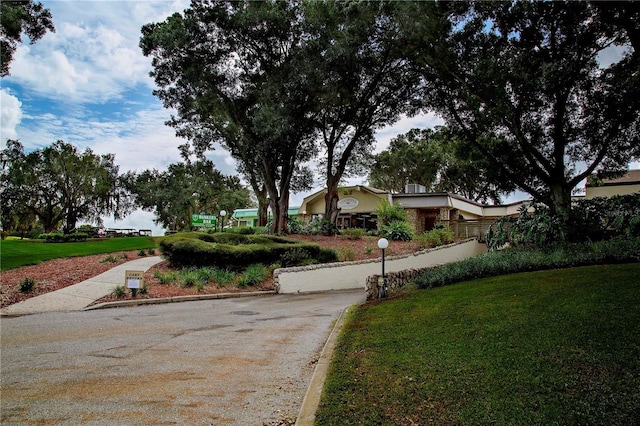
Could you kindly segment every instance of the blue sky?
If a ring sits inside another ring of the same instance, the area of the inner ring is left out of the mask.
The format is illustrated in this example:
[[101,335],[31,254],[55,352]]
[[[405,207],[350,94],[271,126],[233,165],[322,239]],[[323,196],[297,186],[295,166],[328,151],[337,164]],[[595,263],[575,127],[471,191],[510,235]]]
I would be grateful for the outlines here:
[[[82,149],[89,147],[97,154],[113,153],[121,172],[154,168],[164,170],[168,164],[181,161],[177,147],[186,141],[175,137],[173,129],[163,124],[171,115],[152,94],[155,85],[149,75],[151,60],[143,56],[139,47],[140,29],[146,23],[162,21],[174,12],[182,12],[190,3],[186,0],[115,0],[107,1],[85,0],[39,0],[52,14],[56,32],[47,34],[35,44],[24,43],[17,49],[11,67],[11,76],[1,79],[0,94],[0,148],[5,148],[7,139],[19,139],[28,151],[41,148],[61,139]],[[385,149],[392,138],[415,127],[426,128],[443,123],[435,115],[421,115],[413,118],[404,118],[394,125],[377,132],[376,152]],[[161,227],[153,225],[153,213],[138,211],[121,221],[104,218],[106,227],[153,229],[155,236],[162,233]],[[223,174],[236,174],[235,163],[226,151],[219,148],[207,155]],[[321,188],[321,181],[313,191],[292,195],[291,205],[299,205],[305,196]],[[365,183],[365,178],[350,180],[351,185]]]

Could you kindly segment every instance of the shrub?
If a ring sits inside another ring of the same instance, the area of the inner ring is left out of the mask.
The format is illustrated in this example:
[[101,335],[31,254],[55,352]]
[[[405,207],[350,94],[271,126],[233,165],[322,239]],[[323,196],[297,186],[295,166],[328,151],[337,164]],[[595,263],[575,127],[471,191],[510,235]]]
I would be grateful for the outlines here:
[[299,218],[295,217],[290,217],[287,222],[287,224],[288,232],[292,234],[303,234],[304,232],[304,225],[300,220]]
[[48,243],[73,242],[81,242],[85,241],[88,237],[88,233],[78,232],[68,234],[64,234],[57,232],[55,233],[41,234],[37,237],[40,239],[44,239]]
[[151,256],[155,255],[156,251],[155,252],[155,248],[151,248],[147,249],[147,254]]
[[[284,238],[266,235],[252,235],[226,234],[207,235],[203,238],[201,233],[188,233],[169,237],[165,237],[160,240],[160,248],[163,254],[174,267],[205,266],[214,266],[238,271],[250,264],[255,263],[257,258],[264,266],[279,262],[283,254],[296,248],[302,249],[307,253],[309,258],[319,261],[323,258],[320,248],[317,244],[292,241]],[[240,244],[241,239],[246,243]],[[230,242],[239,244],[227,244]],[[222,240],[228,243],[221,243]]]
[[251,235],[256,233],[256,229],[252,227],[243,227],[241,228],[236,228],[239,230],[235,232],[237,232],[242,235]]
[[425,270],[416,278],[415,283],[420,288],[430,288],[478,278],[530,271],[611,263],[617,263],[636,262],[640,261],[640,238],[630,239],[617,238],[609,240],[592,243],[572,243],[558,244],[545,248],[511,248],[499,251],[493,251],[483,255]]
[[124,285],[117,285],[117,286],[113,288],[112,293],[116,298],[120,298],[125,296],[124,295],[126,294],[126,289]]
[[356,259],[356,255],[352,248],[347,247],[343,247],[339,249],[338,250],[338,260],[342,262],[343,261],[353,261]]
[[535,204],[533,213],[528,212],[527,206],[522,207],[517,218],[504,217],[500,219],[490,227],[486,235],[487,246],[492,250],[498,249],[508,244],[515,246],[534,246],[539,247],[561,241],[576,242],[599,241],[619,236],[632,237],[640,235],[640,193],[606,198],[583,199],[573,203],[568,222],[569,226],[567,230],[562,229],[560,220],[552,215],[547,207],[542,204]]
[[180,275],[182,280],[181,287],[194,287],[197,283],[201,282],[201,277],[197,270],[191,269],[187,269],[189,270],[182,271]]
[[341,231],[341,234],[345,236],[347,239],[354,240],[358,240],[362,238],[365,234],[365,230],[360,228],[349,228]]
[[444,244],[448,244],[453,242],[455,238],[455,234],[451,229],[441,224],[436,224],[436,226],[430,231],[424,233],[415,237],[415,241],[419,244],[421,248],[430,248],[439,246]]
[[169,284],[173,282],[177,281],[177,277],[176,273],[171,271],[166,273],[163,273],[159,271],[155,271],[154,273],[154,277],[158,280],[160,284]]
[[267,269],[264,265],[258,264],[253,264],[246,268],[247,269],[243,272],[238,281],[238,286],[240,287],[253,286],[258,284],[268,277],[269,273]]
[[404,209],[398,205],[391,204],[388,200],[384,200],[380,203],[379,203],[374,213],[375,213],[378,219],[378,228],[382,229],[387,226],[394,222],[398,221],[402,222],[406,221],[406,213]]
[[314,263],[314,261],[311,257],[307,251],[300,247],[296,247],[287,251],[280,256],[280,263],[282,267],[288,267],[304,265]]
[[212,273],[212,278],[216,284],[223,287],[227,285],[232,282],[235,277],[235,274],[225,269],[213,268]]
[[35,284],[36,284],[35,280],[30,278],[25,278],[20,282],[19,287],[19,291],[23,293],[27,293],[31,292],[35,288]]
[[137,254],[141,257],[145,257],[147,253],[146,254],[146,250],[142,249],[140,249]]
[[405,222],[396,220],[387,225],[383,226],[383,235],[384,237],[394,241],[410,241],[413,239],[414,235],[412,228]]

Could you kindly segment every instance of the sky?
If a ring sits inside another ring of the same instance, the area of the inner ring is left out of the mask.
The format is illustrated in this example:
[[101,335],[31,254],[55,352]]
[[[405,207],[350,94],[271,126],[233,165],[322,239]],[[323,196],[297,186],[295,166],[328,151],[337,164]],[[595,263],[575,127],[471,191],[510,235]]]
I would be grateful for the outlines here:
[[[182,161],[177,147],[186,141],[175,136],[173,129],[165,125],[171,114],[152,93],[155,86],[149,74],[152,60],[145,57],[139,47],[140,29],[144,24],[163,21],[174,12],[182,12],[189,4],[189,0],[39,0],[51,11],[56,32],[47,34],[34,44],[22,43],[17,49],[10,67],[11,75],[0,80],[0,149],[6,148],[6,139],[19,139],[27,151],[44,148],[60,139],[81,149],[90,148],[96,154],[113,153],[121,173],[151,169],[165,170],[169,164]],[[404,117],[392,126],[382,129],[376,133],[376,152],[384,150],[393,138],[414,128],[431,128],[444,122],[432,113],[412,117]],[[163,228],[153,223],[154,213],[139,210],[119,221],[104,217],[105,227],[151,229],[154,235],[163,235]],[[226,151],[219,147],[207,155],[224,175],[237,175],[235,162]],[[320,180],[312,191],[291,195],[290,206],[299,206],[304,197],[321,189]],[[365,178],[350,179],[349,184],[365,184]]]
[[[165,170],[169,164],[181,162],[178,147],[186,141],[175,136],[174,130],[164,124],[170,117],[170,113],[152,93],[155,86],[150,76],[151,59],[144,56],[139,46],[140,30],[144,24],[163,21],[173,13],[183,11],[190,3],[186,0],[95,1],[91,0],[39,0],[51,11],[56,32],[47,34],[33,45],[25,38],[16,51],[10,70],[11,75],[2,79],[0,87],[1,122],[0,135],[0,149],[6,148],[6,139],[19,139],[27,151],[44,148],[61,139],[83,151],[87,147],[97,154],[113,153],[120,172],[152,169]],[[377,152],[385,149],[392,138],[415,127],[432,127],[444,122],[433,114],[402,119],[392,127],[377,132]],[[150,212],[137,211],[120,221],[104,217],[106,227],[152,229],[154,235],[162,235],[163,229],[153,223],[154,215]],[[207,155],[224,175],[237,175],[235,162],[226,151],[219,147]],[[320,181],[312,191],[291,195],[290,206],[301,205],[302,198],[322,188]],[[351,184],[363,184],[365,179],[354,179]]]

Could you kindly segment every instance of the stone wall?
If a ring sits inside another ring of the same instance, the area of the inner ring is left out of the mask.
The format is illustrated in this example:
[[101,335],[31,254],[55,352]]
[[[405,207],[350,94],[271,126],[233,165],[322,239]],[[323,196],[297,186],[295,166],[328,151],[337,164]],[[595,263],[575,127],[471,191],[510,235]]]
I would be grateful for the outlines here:
[[[421,268],[419,269],[410,269],[396,272],[388,273],[385,272],[385,276],[387,281],[387,289],[389,293],[391,293],[401,288],[416,278],[422,270],[426,269]],[[382,283],[382,275],[372,275],[367,278],[365,287],[366,295],[366,300],[370,300],[377,299],[379,290]]]

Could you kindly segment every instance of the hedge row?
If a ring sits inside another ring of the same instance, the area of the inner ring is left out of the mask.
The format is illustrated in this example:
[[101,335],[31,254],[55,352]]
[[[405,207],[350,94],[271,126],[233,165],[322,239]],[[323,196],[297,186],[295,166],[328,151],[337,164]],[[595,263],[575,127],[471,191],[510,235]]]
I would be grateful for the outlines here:
[[495,251],[461,261],[437,267],[426,269],[416,278],[415,283],[418,288],[434,288],[459,282],[481,278],[515,273],[549,269],[604,264],[640,262],[640,238],[617,238],[611,240],[589,243],[562,244],[543,249],[523,248],[511,248],[500,251]]
[[232,270],[241,270],[248,265],[259,263],[265,265],[270,265],[278,263],[284,266],[295,266],[301,264],[334,262],[338,260],[335,251],[321,248],[315,243],[302,243],[275,236],[261,235],[245,235],[229,233],[210,234],[194,232],[190,233],[177,234],[160,239],[159,246],[162,253],[173,267],[204,267],[209,266]]
[[38,238],[44,240],[48,243],[52,242],[56,243],[67,242],[83,242],[87,240],[88,234],[80,232],[70,234],[54,233],[44,234],[40,234]]

